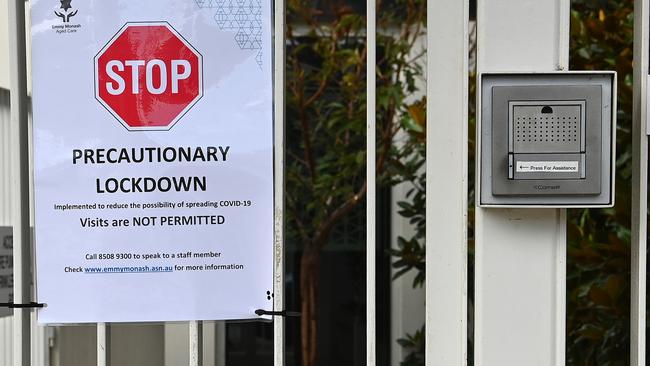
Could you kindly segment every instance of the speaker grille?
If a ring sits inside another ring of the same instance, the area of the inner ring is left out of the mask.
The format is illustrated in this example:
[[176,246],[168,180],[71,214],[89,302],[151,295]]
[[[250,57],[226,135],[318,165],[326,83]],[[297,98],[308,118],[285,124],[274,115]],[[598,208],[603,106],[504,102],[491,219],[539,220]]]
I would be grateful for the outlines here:
[[514,153],[550,153],[581,152],[581,105],[515,105],[512,120],[514,149]]

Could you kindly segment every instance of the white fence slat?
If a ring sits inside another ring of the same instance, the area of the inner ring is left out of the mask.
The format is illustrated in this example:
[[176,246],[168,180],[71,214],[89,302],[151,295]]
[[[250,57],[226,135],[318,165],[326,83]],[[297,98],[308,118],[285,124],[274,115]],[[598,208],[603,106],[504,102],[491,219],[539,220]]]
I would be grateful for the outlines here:
[[449,0],[428,0],[427,8],[427,114],[426,261],[426,365],[467,365],[467,240],[468,94],[469,1]]

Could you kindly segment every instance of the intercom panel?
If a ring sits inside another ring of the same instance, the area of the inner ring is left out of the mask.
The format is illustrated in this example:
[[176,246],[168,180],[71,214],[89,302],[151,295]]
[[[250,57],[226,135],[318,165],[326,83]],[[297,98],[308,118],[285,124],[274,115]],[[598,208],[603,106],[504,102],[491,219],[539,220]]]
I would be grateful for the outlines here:
[[615,72],[565,72],[548,74],[482,74],[479,79],[481,83],[479,105],[479,193],[478,198],[480,206],[554,206],[565,207],[599,206],[604,207],[613,205],[613,191],[615,120]]

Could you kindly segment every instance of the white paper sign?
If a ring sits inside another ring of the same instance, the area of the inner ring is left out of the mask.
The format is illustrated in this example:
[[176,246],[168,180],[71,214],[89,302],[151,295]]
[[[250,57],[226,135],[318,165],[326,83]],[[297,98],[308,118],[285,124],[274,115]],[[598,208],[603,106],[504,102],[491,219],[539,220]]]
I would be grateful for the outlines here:
[[527,173],[535,172],[540,173],[552,173],[575,172],[579,171],[579,161],[517,161],[516,168],[516,172]]
[[[12,227],[0,227],[0,303],[8,303],[13,302],[13,242]],[[7,307],[0,307],[0,317],[8,316],[13,314],[13,310]]]
[[39,312],[39,323],[128,322],[258,318],[255,309],[272,309],[273,207],[273,170],[271,36],[271,1],[245,0],[231,3],[208,0],[147,0],[129,1],[33,0],[32,4],[33,86],[37,300],[47,306]]

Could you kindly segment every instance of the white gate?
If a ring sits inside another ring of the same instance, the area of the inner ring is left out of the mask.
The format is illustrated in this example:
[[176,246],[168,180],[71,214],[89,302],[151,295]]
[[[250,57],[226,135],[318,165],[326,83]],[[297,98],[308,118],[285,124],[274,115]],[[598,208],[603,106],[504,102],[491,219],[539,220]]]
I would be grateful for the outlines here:
[[[429,0],[427,25],[429,57],[427,61],[427,111],[427,169],[431,178],[427,180],[427,237],[437,241],[427,239],[426,318],[426,365],[463,365],[467,363],[467,157],[468,49],[468,0]],[[484,210],[477,208],[475,348],[476,365],[506,365],[523,364],[564,365],[565,314],[566,216],[564,209],[530,210]],[[478,3],[478,71],[551,71],[568,69],[569,0],[493,0]],[[28,109],[24,1],[10,0],[11,119],[7,113],[8,93],[0,91],[0,196],[4,204],[0,209],[0,224],[14,226],[16,303],[28,303],[31,299],[29,234],[30,230]],[[645,365],[647,166],[648,161],[647,128],[649,9],[647,0],[635,0],[635,45],[634,174],[631,341],[632,366]],[[274,64],[276,197],[274,309],[284,309],[283,288],[284,106],[284,32],[275,32]],[[0,320],[0,365],[48,365],[49,329],[33,327],[29,309],[15,309],[15,317]],[[367,209],[367,365],[376,364],[375,253],[375,201],[369,198]],[[376,0],[367,0],[368,31],[367,82],[367,156],[375,156],[375,116]],[[191,321],[188,334],[188,365],[202,365],[203,324]],[[110,324],[97,324],[97,365],[108,365]],[[284,319],[276,316],[274,323],[274,365],[284,366]],[[375,196],[375,159],[367,159],[368,198]],[[275,29],[285,29],[284,0],[275,0]],[[520,303],[511,302],[504,308],[502,299],[515,289],[519,292]],[[538,250],[520,251],[515,245],[524,239]],[[517,307],[534,309],[536,314],[516,312]],[[511,230],[513,220],[517,222],[519,230]]]

